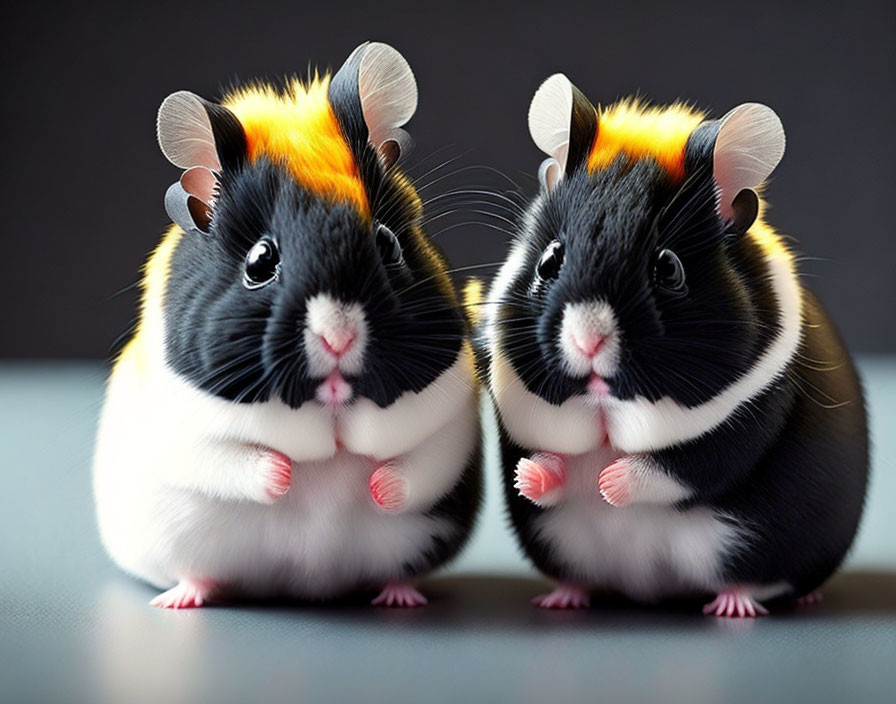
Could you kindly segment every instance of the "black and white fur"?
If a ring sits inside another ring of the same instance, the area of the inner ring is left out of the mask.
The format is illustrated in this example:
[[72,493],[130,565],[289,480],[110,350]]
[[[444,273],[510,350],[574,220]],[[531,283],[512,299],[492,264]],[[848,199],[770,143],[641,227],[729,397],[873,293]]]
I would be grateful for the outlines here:
[[[542,190],[529,207],[514,244],[488,295],[480,361],[498,409],[505,492],[514,529],[524,550],[542,572],[581,591],[614,590],[643,601],[737,591],[761,613],[760,600],[809,594],[839,566],[854,538],[862,511],[868,473],[866,413],[859,378],[834,326],[815,296],[800,283],[790,254],[761,244],[755,194],[783,154],[784,136],[776,116],[766,107],[747,103],[720,120],[700,124],[687,143],[685,181],[676,186],[652,159],[630,162],[623,158],[590,175],[584,165],[599,126],[595,109],[562,74],[547,80],[534,99],[529,119],[534,139],[550,156],[541,171]],[[565,484],[533,502],[520,494],[520,467],[530,458],[565,462]],[[676,253],[686,275],[685,291],[665,291],[656,280],[657,257],[663,249]],[[601,471],[621,460],[628,496],[624,505],[612,505],[601,493]],[[556,277],[543,281],[536,272],[547,248],[559,240],[564,250]],[[588,598],[565,593],[541,605],[585,605]],[[578,341],[599,339],[598,352],[590,357]]]
[[[444,260],[420,230],[421,207],[416,194],[392,163],[406,140],[399,129],[416,108],[416,83],[403,57],[385,44],[362,44],[330,82],[329,98],[358,165],[371,209],[370,218],[301,187],[282,165],[264,158],[249,164],[239,122],[228,109],[177,93],[161,108],[159,128],[163,152],[184,169],[199,161],[218,179],[209,212],[195,206],[189,187],[173,188],[169,212],[186,230],[176,244],[161,295],[147,283],[137,349],[125,350],[110,379],[97,442],[94,482],[100,532],[106,548],[121,568],[175,595],[162,605],[200,605],[205,599],[224,596],[324,599],[410,580],[453,558],[470,534],[481,493],[477,395],[467,322],[460,313]],[[245,285],[247,255],[262,237],[275,241],[280,255],[275,278],[262,287]],[[386,510],[373,502],[368,484],[373,471],[386,466],[403,489],[403,502]],[[288,457],[288,485],[271,494],[272,452]],[[352,346],[339,357],[329,343]],[[215,147],[197,154],[195,144]]]

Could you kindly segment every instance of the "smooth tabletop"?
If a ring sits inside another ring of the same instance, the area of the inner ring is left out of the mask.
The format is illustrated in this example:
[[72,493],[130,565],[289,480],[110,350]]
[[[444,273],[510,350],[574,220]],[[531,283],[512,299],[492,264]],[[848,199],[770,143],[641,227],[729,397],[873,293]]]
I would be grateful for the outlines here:
[[96,363],[0,363],[0,444],[3,454],[3,488],[0,515],[0,702],[135,702],[402,701],[615,702],[837,702],[894,701],[896,687],[896,357],[860,360],[870,402],[874,453],[871,488],[860,536],[843,570],[824,587],[825,601],[818,607],[780,611],[756,621],[708,619],[695,607],[642,608],[607,597],[585,612],[544,612],[529,606],[529,599],[548,585],[522,558],[503,516],[492,426],[487,435],[487,497],[474,539],[460,559],[421,584],[431,603],[423,609],[392,610],[355,603],[321,606],[288,603],[223,605],[172,613],[147,606],[157,591],[122,574],[102,552],[94,522],[89,470],[95,426],[102,399],[105,368]]

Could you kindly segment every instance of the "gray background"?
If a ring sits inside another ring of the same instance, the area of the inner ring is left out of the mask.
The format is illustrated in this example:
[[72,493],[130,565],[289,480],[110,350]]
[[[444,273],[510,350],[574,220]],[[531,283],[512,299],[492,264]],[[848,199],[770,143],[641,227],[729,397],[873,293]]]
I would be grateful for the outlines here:
[[[896,242],[893,213],[896,109],[896,4],[886,0],[839,3],[721,2],[523,3],[323,2],[221,0],[206,4],[168,1],[102,3],[86,0],[75,3],[15,3],[5,7],[0,28],[0,61],[4,90],[0,129],[4,137],[0,210],[4,214],[0,268],[0,357],[104,357],[134,315],[137,270],[164,228],[163,192],[178,174],[160,155],[154,140],[154,116],[166,94],[185,87],[213,99],[232,81],[305,72],[309,64],[338,67],[355,45],[368,38],[391,42],[411,61],[421,90],[420,108],[410,126],[418,144],[416,174],[454,158],[438,175],[464,169],[427,189],[429,197],[459,184],[511,189],[508,181],[475,164],[499,169],[530,195],[540,157],[527,135],[525,114],[538,83],[554,71],[564,70],[593,101],[606,102],[635,92],[661,103],[684,97],[718,115],[742,101],[757,100],[775,107],[788,130],[788,151],[771,188],[772,222],[797,239],[798,251],[811,257],[801,265],[858,352],[896,351],[896,278],[892,274]],[[500,219],[469,211],[497,209],[469,203],[465,212],[438,220],[439,240],[457,267],[499,261],[507,244]],[[495,226],[462,225],[471,219]]]

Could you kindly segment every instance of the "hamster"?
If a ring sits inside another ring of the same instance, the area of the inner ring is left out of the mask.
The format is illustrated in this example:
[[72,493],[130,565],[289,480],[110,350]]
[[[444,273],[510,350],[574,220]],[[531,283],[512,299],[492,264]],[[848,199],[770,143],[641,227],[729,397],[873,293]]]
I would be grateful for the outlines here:
[[443,257],[421,230],[422,202],[396,162],[411,142],[402,127],[417,109],[416,78],[404,58],[388,44],[366,43],[357,48],[335,75],[289,82],[282,91],[259,82],[234,91],[216,105],[184,91],[165,99],[158,114],[158,139],[164,155],[185,173],[166,193],[165,204],[173,224],[145,266],[139,324],[111,371],[95,449],[94,488],[99,531],[108,554],[126,571],[164,591],[151,604],[171,608],[195,607],[214,599],[279,597],[318,600],[381,588],[373,604],[410,607],[427,603],[412,580],[455,556],[470,534],[481,495],[477,389],[469,329]]
[[614,591],[647,603],[669,598],[707,598],[705,613],[740,617],[764,614],[771,599],[816,597],[814,590],[838,567],[854,538],[862,511],[868,475],[868,439],[863,393],[853,364],[826,310],[799,279],[792,253],[763,217],[763,203],[757,193],[783,155],[785,140],[780,120],[768,106],[745,103],[715,121],[686,106],[649,107],[631,99],[597,110],[563,74],[549,78],[534,95],[528,118],[532,139],[548,156],[539,169],[540,192],[528,208],[510,252],[491,285],[481,337],[482,361],[498,414],[506,498],[518,542],[537,567],[557,582],[557,589],[533,602],[544,608],[585,607],[593,590]]

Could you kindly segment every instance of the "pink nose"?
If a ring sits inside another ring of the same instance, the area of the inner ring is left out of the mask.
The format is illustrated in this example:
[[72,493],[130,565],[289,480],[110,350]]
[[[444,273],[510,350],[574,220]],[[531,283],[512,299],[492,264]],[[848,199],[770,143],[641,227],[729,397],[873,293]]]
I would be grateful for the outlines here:
[[594,357],[603,345],[605,338],[596,334],[587,333],[582,335],[574,334],[574,341],[577,348],[584,354],[589,357]]
[[332,354],[338,357],[344,355],[351,347],[355,340],[355,333],[351,330],[341,329],[339,330],[329,331],[320,336],[324,347]]

